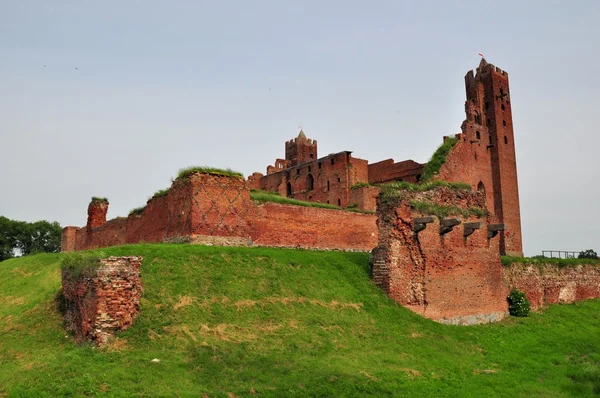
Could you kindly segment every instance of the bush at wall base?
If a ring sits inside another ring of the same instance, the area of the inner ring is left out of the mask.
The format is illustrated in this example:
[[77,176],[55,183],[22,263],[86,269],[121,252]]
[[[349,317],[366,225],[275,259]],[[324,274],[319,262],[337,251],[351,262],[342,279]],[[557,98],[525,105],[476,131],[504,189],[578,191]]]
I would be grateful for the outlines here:
[[530,303],[525,294],[516,289],[513,289],[508,297],[509,307],[509,311],[510,315],[520,317],[525,317],[529,315],[530,309]]

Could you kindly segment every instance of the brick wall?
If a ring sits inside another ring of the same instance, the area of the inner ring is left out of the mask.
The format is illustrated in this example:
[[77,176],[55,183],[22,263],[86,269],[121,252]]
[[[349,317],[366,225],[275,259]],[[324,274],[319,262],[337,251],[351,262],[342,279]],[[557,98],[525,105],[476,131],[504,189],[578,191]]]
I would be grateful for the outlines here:
[[352,250],[369,251],[377,245],[376,215],[356,213],[340,210],[298,206],[283,205],[274,203],[255,204],[252,216],[249,220],[253,244],[265,246]]
[[142,214],[114,219],[90,230],[71,227],[63,228],[62,251],[80,250],[142,242],[162,242],[184,237],[192,243],[199,243],[233,245],[247,245],[249,241],[259,245],[349,250],[371,250],[377,243],[376,215],[362,214],[347,211],[286,205],[254,203],[250,198],[247,184],[243,179],[197,173],[182,181],[176,180],[166,196],[150,200]]
[[506,284],[510,289],[515,288],[525,293],[531,303],[532,309],[538,309],[549,304],[566,303],[592,298],[600,298],[600,267],[596,265],[583,265],[560,267],[555,264],[523,264],[516,263],[503,267],[503,273]]
[[[488,238],[489,219],[451,215],[447,218],[457,218],[461,223],[442,234],[442,221],[434,216],[417,212],[410,206],[410,201],[419,201],[448,206],[457,206],[464,209],[474,206],[483,207],[485,200],[482,193],[476,192],[454,191],[448,188],[438,188],[425,192],[404,192],[401,198],[391,199],[383,197],[378,198],[379,216],[378,220],[379,244],[371,256],[373,280],[394,300],[417,313],[440,322],[455,324],[471,324],[497,321],[507,315],[506,288],[503,282],[501,265],[498,250],[498,237]],[[479,223],[479,229],[474,229],[470,235],[465,236],[468,223]],[[419,225],[425,227],[416,234]],[[429,223],[419,223],[425,220]]]
[[350,192],[350,196],[349,205],[355,205],[358,209],[362,209],[366,211],[371,211],[376,212],[377,198],[380,192],[380,189],[376,187],[372,186],[357,186],[352,188]]
[[131,326],[138,314],[140,297],[143,291],[140,270],[142,257],[111,257],[100,260],[100,266],[75,275],[67,271],[62,271],[62,291],[65,302],[65,310],[64,314],[66,327],[74,332],[76,341],[92,340],[101,345],[109,340],[117,331],[124,330]]
[[388,159],[368,165],[368,182],[373,184],[391,181],[404,181],[414,183],[418,182],[420,178],[424,165],[413,161],[414,160],[408,160],[395,163],[393,159]]

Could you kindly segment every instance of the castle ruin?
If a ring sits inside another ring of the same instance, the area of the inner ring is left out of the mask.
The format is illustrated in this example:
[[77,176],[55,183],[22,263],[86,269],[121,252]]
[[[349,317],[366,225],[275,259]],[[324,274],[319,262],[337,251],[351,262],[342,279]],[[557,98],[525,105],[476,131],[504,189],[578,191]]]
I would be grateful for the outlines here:
[[[285,158],[266,168],[266,175],[254,173],[245,180],[241,177],[208,171],[195,173],[175,180],[166,194],[152,197],[140,211],[107,221],[108,200],[94,198],[88,208],[88,222],[85,228],[67,227],[63,230],[62,251],[72,251],[142,242],[186,241],[191,243],[283,247],[314,249],[371,251],[372,279],[394,300],[418,313],[441,322],[465,324],[496,321],[507,314],[506,296],[508,287],[500,262],[500,255],[522,256],[522,244],[515,148],[508,74],[482,59],[477,70],[466,73],[466,116],[459,134],[444,138],[448,152],[437,169],[409,160],[399,162],[389,159],[373,163],[354,157],[349,150],[318,158],[317,141],[307,138],[302,130],[296,138],[285,143]],[[312,207],[259,199],[252,195],[254,190],[275,192],[281,197],[320,203],[322,207]],[[412,183],[412,190],[402,191],[401,183]]]

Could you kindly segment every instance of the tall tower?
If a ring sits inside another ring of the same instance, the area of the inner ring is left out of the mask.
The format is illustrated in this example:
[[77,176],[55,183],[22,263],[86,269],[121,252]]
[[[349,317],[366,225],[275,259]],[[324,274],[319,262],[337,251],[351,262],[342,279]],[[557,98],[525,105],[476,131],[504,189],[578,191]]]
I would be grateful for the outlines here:
[[[487,150],[485,161],[489,163],[491,171],[490,187],[485,187],[488,204],[488,208],[492,210],[498,222],[506,224],[506,230],[500,235],[500,248],[501,254],[522,256],[522,241],[516,160],[508,73],[482,59],[474,77],[472,70],[465,77],[467,99],[466,106],[467,119],[463,125],[463,131],[472,142],[485,142]],[[492,192],[487,191],[491,188]]]
[[289,167],[291,167],[317,159],[317,140],[312,140],[307,138],[302,130],[301,130],[298,137],[286,142],[285,145],[285,158],[289,163]]

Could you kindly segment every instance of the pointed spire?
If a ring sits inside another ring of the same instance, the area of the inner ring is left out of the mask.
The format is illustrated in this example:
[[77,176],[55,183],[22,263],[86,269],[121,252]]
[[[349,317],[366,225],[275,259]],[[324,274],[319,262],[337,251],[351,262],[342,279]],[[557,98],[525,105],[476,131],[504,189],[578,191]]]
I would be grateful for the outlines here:
[[306,137],[302,129],[301,129],[299,134],[298,137],[299,138],[306,139]]
[[485,58],[482,57],[479,65],[479,68],[482,68],[488,65],[488,63],[485,59]]

